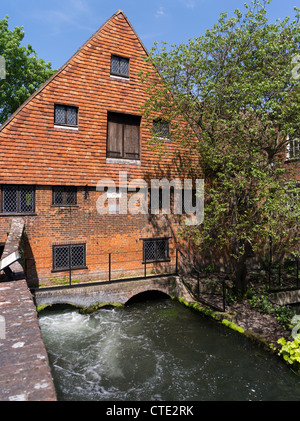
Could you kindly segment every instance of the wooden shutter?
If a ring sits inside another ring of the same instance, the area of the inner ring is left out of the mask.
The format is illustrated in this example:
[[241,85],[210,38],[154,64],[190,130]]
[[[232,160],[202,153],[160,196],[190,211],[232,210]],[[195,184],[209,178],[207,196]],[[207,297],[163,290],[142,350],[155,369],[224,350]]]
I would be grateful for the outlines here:
[[108,157],[117,158],[122,158],[123,154],[123,126],[121,118],[116,114],[109,114],[108,119],[108,131],[107,154]]
[[124,124],[124,158],[131,159],[139,159],[140,155],[140,117],[128,116]]

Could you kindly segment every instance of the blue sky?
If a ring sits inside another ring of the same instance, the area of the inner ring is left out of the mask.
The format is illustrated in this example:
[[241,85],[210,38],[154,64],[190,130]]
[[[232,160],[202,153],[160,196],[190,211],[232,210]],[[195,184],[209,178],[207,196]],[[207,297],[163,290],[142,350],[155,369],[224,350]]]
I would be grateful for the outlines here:
[[[155,41],[165,41],[169,43],[179,44],[202,34],[216,23],[221,12],[227,12],[230,17],[236,8],[244,11],[244,3],[250,3],[250,0],[130,0],[32,0],[1,0],[0,9],[0,20],[8,14],[10,28],[17,26],[24,26],[25,36],[23,44],[31,44],[37,52],[38,57],[51,62],[54,69],[60,68],[99,27],[119,9],[123,10],[149,52]],[[298,0],[273,0],[268,7],[268,15],[270,20],[283,19],[287,16],[293,17]]]

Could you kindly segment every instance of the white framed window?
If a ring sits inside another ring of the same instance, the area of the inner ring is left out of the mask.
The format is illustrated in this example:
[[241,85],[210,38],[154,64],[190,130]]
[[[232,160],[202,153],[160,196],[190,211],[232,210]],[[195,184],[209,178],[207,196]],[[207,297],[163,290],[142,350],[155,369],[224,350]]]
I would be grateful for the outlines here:
[[288,135],[287,151],[286,156],[287,160],[298,159],[300,159],[300,139],[297,138],[290,140]]

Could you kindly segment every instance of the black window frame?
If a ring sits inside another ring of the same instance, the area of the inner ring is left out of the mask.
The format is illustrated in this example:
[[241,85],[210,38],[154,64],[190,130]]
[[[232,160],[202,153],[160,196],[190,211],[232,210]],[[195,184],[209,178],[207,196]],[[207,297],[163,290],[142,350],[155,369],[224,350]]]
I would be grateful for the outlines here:
[[[170,237],[163,237],[161,238],[152,238],[142,239],[143,241],[143,263],[145,264],[149,263],[164,262],[169,262],[170,260],[170,252],[169,254],[170,248],[169,243]],[[147,259],[145,253],[146,255],[146,252],[145,247],[147,243],[154,243],[154,255],[155,253],[154,259]],[[158,242],[163,242],[161,241],[166,242],[165,249],[165,256],[162,258],[158,258],[158,255],[159,251]]]
[[[78,128],[78,123],[79,107],[75,106],[60,104],[55,104],[54,107],[54,125],[59,126],[70,127],[74,128]],[[64,123],[58,122],[56,120],[56,109],[57,107],[61,107],[65,109],[65,121]],[[68,109],[71,109],[76,111],[76,124],[72,124],[68,123],[68,116],[67,118]]]
[[[52,189],[52,206],[62,207],[73,206],[77,206],[77,187],[73,186],[53,186]],[[56,194],[57,192],[61,193],[63,199],[62,203],[58,203],[56,200]],[[66,195],[70,194],[71,192],[73,195],[74,202],[72,203],[68,203],[68,196]]]
[[[52,272],[60,272],[72,270],[72,271],[76,270],[87,269],[86,260],[86,244],[84,243],[80,243],[76,244],[57,244],[52,246]],[[56,263],[56,249],[61,249],[64,248],[68,250],[68,264],[64,266],[57,266]],[[83,249],[83,265],[72,265],[72,249],[73,249],[77,247],[82,247]]]
[[[107,117],[107,147],[106,156],[107,158],[137,161],[140,161],[141,153],[141,144],[140,146],[141,138],[141,116],[134,115],[130,114],[119,113],[113,112],[108,112]],[[126,151],[125,145],[126,141],[125,136],[125,127],[131,125],[138,128],[137,151],[133,153]],[[109,127],[110,123],[118,124],[120,128],[120,132],[122,133],[122,137],[120,143],[122,143],[121,147],[121,151],[114,151],[110,150],[111,146],[109,136],[110,131]],[[137,124],[132,124],[134,120]],[[133,155],[131,156],[127,155]]]
[[[116,76],[128,79],[130,74],[130,60],[128,57],[120,56],[116,54],[112,54],[111,57],[111,62],[110,73],[112,76]],[[126,60],[128,69],[128,73],[126,74],[122,73],[121,70],[121,62],[122,60]],[[113,71],[112,67],[113,65],[113,59],[117,59],[118,61],[118,65],[119,71],[117,72]]]
[[[2,185],[1,192],[1,215],[28,215],[35,214],[36,199],[35,196],[36,188],[32,185]],[[12,211],[7,211],[5,204],[6,199],[5,198],[5,191],[9,189],[9,188],[15,190],[16,194],[16,210]],[[27,189],[31,195],[31,206],[30,210],[26,211],[22,210],[22,194],[26,193]]]
[[[153,136],[154,136],[159,139],[165,139],[170,140],[170,122],[167,120],[160,118],[158,118],[153,120],[152,129]],[[162,135],[162,124],[166,125],[168,129],[168,132],[166,136]]]

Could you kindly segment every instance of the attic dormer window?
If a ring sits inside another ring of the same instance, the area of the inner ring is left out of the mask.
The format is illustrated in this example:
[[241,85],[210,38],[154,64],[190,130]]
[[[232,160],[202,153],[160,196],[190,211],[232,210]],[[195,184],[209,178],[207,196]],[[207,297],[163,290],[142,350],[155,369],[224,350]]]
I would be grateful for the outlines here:
[[112,55],[111,58],[111,75],[123,77],[129,78],[129,59],[127,58],[122,57],[114,55]]
[[78,126],[78,107],[61,105],[55,105],[54,117],[54,121],[55,125],[61,126],[65,126],[73,128],[77,128]]

